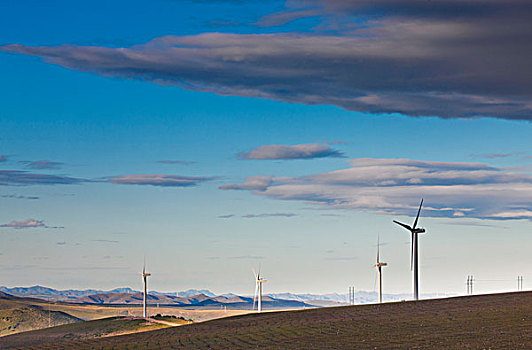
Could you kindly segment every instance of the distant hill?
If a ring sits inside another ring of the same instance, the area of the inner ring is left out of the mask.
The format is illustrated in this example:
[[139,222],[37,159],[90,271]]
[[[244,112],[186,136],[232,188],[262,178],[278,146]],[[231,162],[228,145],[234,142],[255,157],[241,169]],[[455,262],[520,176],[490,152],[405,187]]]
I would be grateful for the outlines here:
[[49,300],[49,299],[53,300],[66,301],[76,299],[84,296],[105,293],[133,293],[138,292],[128,287],[114,289],[109,291],[105,291],[92,289],[82,290],[75,290],[71,289],[67,290],[61,290],[35,285],[37,286],[25,287],[14,287],[12,288],[0,286],[0,292],[4,292],[13,295],[23,297],[34,297]]
[[177,346],[181,349],[213,348],[222,349],[402,349],[410,348],[431,349],[529,349],[532,342],[532,292],[512,293],[416,301],[305,310],[252,314],[209,321],[190,325],[122,336],[80,341],[66,341],[50,344],[48,348],[79,349],[122,349],[140,347],[148,349],[170,348]]
[[[49,300],[81,302],[85,302],[102,303],[109,303],[109,300],[116,299],[116,303],[135,303],[134,301],[126,302],[119,301],[122,299],[127,300],[135,300],[136,297],[121,296],[127,294],[135,295],[141,292],[128,287],[116,288],[108,291],[92,289],[82,290],[61,290],[40,286],[33,286],[31,287],[0,287],[0,292],[4,292],[15,296],[26,297],[34,297]],[[344,305],[348,303],[348,294],[335,293],[319,294],[304,293],[302,294],[290,293],[271,293],[267,295],[277,300],[285,300],[298,301],[306,304],[324,306],[329,306]],[[153,299],[154,303],[177,304],[195,304],[202,301],[189,299],[202,295],[208,298],[216,298],[216,294],[207,289],[188,289],[190,290],[175,292],[167,292],[149,291],[150,297],[160,296],[160,299]],[[356,304],[376,303],[378,299],[378,294],[374,291],[360,291],[356,290]],[[408,294],[383,294],[383,300],[387,302],[392,301],[412,300],[412,296],[409,292]],[[436,294],[422,294],[421,299],[438,298],[452,296],[452,294]],[[229,299],[235,297],[241,297],[233,293],[227,293],[217,296]],[[226,303],[222,298],[218,300],[222,305]],[[121,294],[120,296],[113,297],[108,294]],[[93,297],[96,295],[105,295],[100,298]],[[174,299],[167,299],[164,297],[169,297]],[[85,299],[82,297],[90,297]]]
[[[152,306],[156,304],[168,306],[174,306],[200,308],[219,308],[224,307],[232,309],[252,309],[254,299],[240,296],[229,297],[219,296],[210,297],[204,294],[193,295],[188,297],[180,297],[168,295],[148,294],[148,304]],[[72,303],[117,305],[118,304],[134,304],[141,305],[143,298],[142,293],[136,293],[132,294],[126,293],[106,293],[86,296],[68,301]],[[276,299],[269,296],[264,296],[262,302],[264,308],[295,308],[314,307],[315,305],[295,300],[290,300]]]

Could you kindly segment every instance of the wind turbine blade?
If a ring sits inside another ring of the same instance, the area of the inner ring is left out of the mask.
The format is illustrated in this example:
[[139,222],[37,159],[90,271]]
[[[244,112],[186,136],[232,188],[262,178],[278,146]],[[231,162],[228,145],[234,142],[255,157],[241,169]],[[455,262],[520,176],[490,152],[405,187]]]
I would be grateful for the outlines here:
[[405,228],[410,231],[412,231],[412,229],[409,225],[405,224],[402,223],[395,220],[393,220],[393,222]]
[[414,247],[414,234],[412,231],[411,236],[411,258],[410,260],[411,270],[413,270],[413,263]]
[[143,271],[143,274],[145,274],[145,271],[146,259],[144,255]]
[[417,215],[415,221],[413,225],[413,229],[415,229],[416,228],[420,213],[423,202],[423,199],[422,199],[419,207]]
[[258,276],[255,270],[253,269],[252,268],[253,275],[254,273],[255,280],[258,280]]
[[258,278],[260,278],[261,268],[261,263],[259,263]]
[[377,252],[377,265],[379,262],[379,257],[380,243],[380,239],[378,235],[378,240],[377,249],[378,247]]

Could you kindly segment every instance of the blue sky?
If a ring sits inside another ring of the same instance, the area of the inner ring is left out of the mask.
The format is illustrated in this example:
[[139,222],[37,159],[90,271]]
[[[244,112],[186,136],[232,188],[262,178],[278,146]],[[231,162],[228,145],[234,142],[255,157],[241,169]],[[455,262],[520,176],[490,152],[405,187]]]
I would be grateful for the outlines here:
[[[251,269],[261,263],[269,284],[264,291],[343,292],[350,284],[366,290],[374,289],[374,258],[377,233],[385,244],[380,253],[391,265],[385,270],[386,293],[411,291],[408,234],[392,224],[394,218],[410,221],[420,197],[424,196],[428,208],[421,222],[428,232],[422,239],[422,292],[463,292],[466,275],[503,282],[479,284],[478,291],[512,290],[517,273],[525,276],[532,266],[526,250],[532,242],[530,236],[531,150],[530,97],[520,91],[488,90],[480,83],[498,81],[503,87],[506,79],[480,74],[461,79],[463,90],[440,77],[447,72],[426,70],[445,87],[437,93],[416,70],[404,91],[379,76],[358,72],[364,92],[335,76],[349,75],[356,66],[340,69],[345,53],[339,58],[294,56],[292,62],[273,54],[295,46],[321,53],[323,43],[339,40],[337,48],[354,45],[352,24],[372,25],[374,18],[369,12],[339,14],[316,1],[313,7],[301,8],[299,2],[177,1],[90,3],[20,1],[0,3],[0,45],[23,44],[15,49],[5,46],[0,53],[2,107],[0,111],[0,170],[31,174],[76,179],[76,184],[15,183],[1,178],[0,262],[5,286],[41,284],[61,288],[112,288],[124,285],[140,288],[139,269],[145,254],[153,277],[150,284],[156,290],[176,290],[197,287],[251,294],[253,290]],[[173,35],[178,46],[192,50],[176,55],[160,40],[131,54],[141,54],[155,64],[151,67],[130,57],[127,68],[114,61],[117,51],[100,54],[100,48],[128,48]],[[245,159],[245,154],[261,148],[272,157],[280,158],[271,145],[314,147],[337,151],[336,156],[296,155],[294,159]],[[224,190],[219,187],[247,184],[252,176],[271,176],[271,182],[263,189]],[[166,175],[147,184],[131,175]],[[257,38],[245,35],[270,34],[271,38],[254,48]],[[196,186],[170,185],[191,176]],[[506,77],[525,90],[526,85],[508,71]],[[306,80],[315,71],[332,75]],[[272,81],[255,67],[272,70]],[[266,51],[266,57],[249,56],[258,49]],[[386,18],[386,9],[374,9],[380,18]],[[384,43],[389,38],[370,32]],[[293,22],[275,19],[292,15]],[[219,32],[215,39],[201,34]],[[513,63],[510,51],[502,57]],[[186,56],[178,68],[171,65]],[[371,49],[362,42],[360,52]],[[411,21],[407,13],[400,23]],[[300,76],[299,66],[309,70]],[[478,118],[492,111],[491,118]]]

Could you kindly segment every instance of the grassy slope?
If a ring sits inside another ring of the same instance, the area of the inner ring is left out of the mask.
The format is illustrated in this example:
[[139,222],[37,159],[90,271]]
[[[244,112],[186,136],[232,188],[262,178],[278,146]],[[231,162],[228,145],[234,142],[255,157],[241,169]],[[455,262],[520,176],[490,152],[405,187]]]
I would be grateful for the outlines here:
[[[42,329],[21,333],[6,337],[0,338],[0,348],[17,347],[24,347],[40,345],[67,340],[81,340],[121,334],[128,334],[153,330],[170,327],[168,325],[153,323],[148,323],[141,319],[117,317],[81,322]],[[186,324],[186,321],[177,320],[173,320],[176,324]]]
[[503,294],[408,302],[284,312],[276,312],[233,317],[187,326],[83,342],[72,342],[50,345],[50,349],[60,345],[66,348],[149,348],[158,349],[179,346],[192,349],[204,348],[219,349],[248,349],[253,348],[272,349],[358,349],[420,348],[427,349],[482,348],[518,349],[532,347],[532,292]]
[[0,336],[22,332],[40,328],[48,327],[49,324],[56,325],[66,324],[81,321],[80,319],[60,311],[53,311],[49,312],[45,305],[37,305],[38,300],[33,299],[10,297],[0,298]]

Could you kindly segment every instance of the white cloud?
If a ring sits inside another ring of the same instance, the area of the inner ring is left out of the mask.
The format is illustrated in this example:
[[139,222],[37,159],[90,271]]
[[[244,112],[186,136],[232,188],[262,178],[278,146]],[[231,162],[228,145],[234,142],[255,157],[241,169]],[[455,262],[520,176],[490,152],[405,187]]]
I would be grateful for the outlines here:
[[270,159],[308,159],[330,157],[341,157],[343,156],[342,152],[331,148],[326,144],[299,144],[297,145],[264,145],[254,149],[249,152],[240,154],[240,157],[244,159],[258,159],[263,160]]
[[[460,217],[506,219],[532,219],[532,213],[529,209],[532,205],[532,176],[525,173],[515,173],[480,163],[435,162],[406,159],[352,159],[350,168],[307,176],[287,178],[270,178],[269,184],[262,185],[256,194],[284,200],[297,200],[330,208],[368,210],[378,213],[400,215],[411,215],[418,205],[420,198],[425,198],[424,216],[443,217]],[[241,185],[230,185],[219,187],[223,189],[243,189],[258,190],[245,183]]]

